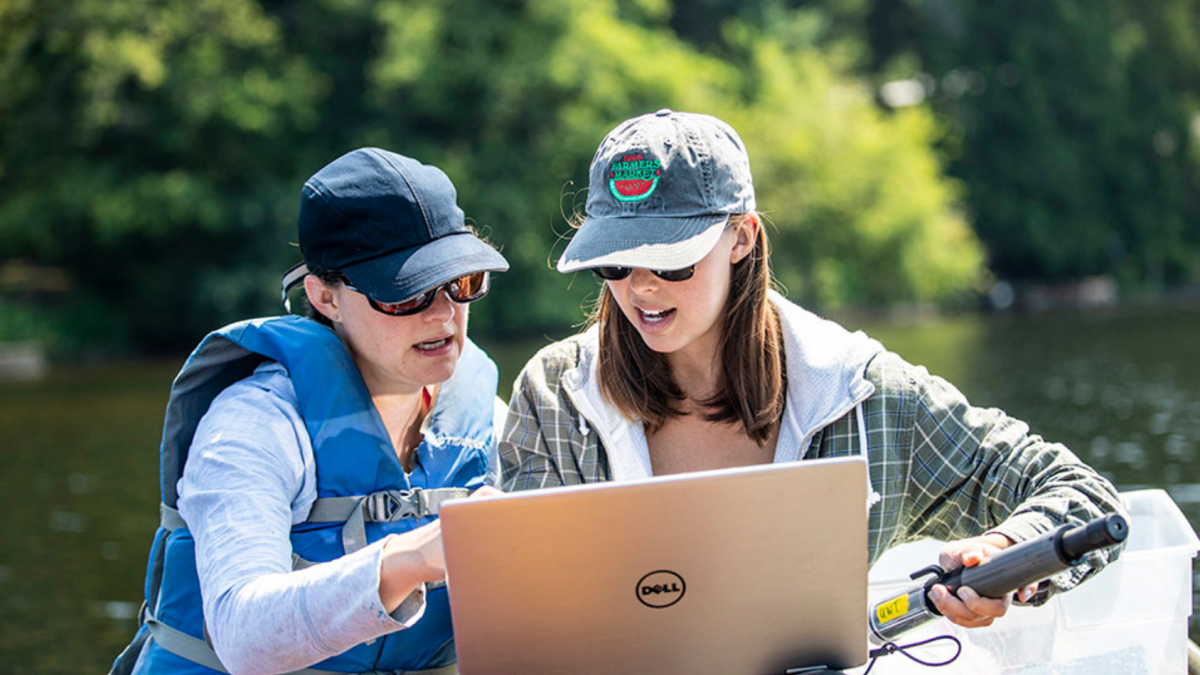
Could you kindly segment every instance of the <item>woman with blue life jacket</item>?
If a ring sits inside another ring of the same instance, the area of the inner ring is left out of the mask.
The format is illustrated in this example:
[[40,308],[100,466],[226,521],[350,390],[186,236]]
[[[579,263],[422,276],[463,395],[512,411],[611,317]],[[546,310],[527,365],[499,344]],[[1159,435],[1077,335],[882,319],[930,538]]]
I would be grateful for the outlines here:
[[[517,379],[499,451],[505,489],[511,491],[825,457],[862,455],[868,462],[869,560],[873,563],[887,548],[926,536],[948,542],[939,560],[946,569],[976,565],[993,553],[1069,522],[1087,521],[1122,509],[1113,485],[1061,446],[1030,433],[1027,425],[995,409],[974,408],[954,386],[893,354],[871,338],[815,316],[773,290],[766,230],[757,211],[748,155],[740,136],[727,124],[711,116],[663,110],[624,121],[604,138],[592,161],[585,217],[556,265],[561,273],[590,270],[601,280],[600,297],[586,332],[548,346],[531,359]],[[931,593],[940,612],[962,626],[981,626],[1006,613],[1010,601],[984,598],[964,586],[955,597],[939,584]],[[1020,589],[1021,600],[1039,602],[1053,590],[1070,588],[1117,554],[1111,549],[1047,584]]]
[[466,337],[469,304],[487,294],[491,273],[508,269],[503,256],[468,230],[451,181],[439,169],[385,150],[365,147],[342,156],[313,175],[303,186],[297,236],[304,261],[284,276],[283,295],[300,283],[310,305],[309,317],[289,316],[239,322],[210,334],[193,353],[171,387],[161,452],[162,522],[151,549],[141,626],[134,640],[114,664],[113,673],[455,673],[456,667],[437,509],[444,499],[467,496],[488,482],[494,443],[497,371],[492,361]]

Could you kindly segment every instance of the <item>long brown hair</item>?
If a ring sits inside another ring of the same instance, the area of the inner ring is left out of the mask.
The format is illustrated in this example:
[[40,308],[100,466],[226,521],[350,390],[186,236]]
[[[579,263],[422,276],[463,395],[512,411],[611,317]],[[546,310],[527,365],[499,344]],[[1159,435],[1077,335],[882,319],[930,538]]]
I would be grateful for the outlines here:
[[[786,392],[786,373],[779,318],[766,293],[773,285],[769,264],[769,244],[761,218],[753,251],[732,267],[730,291],[726,303],[719,347],[722,379],[714,396],[699,402],[708,421],[740,423],[748,436],[761,446],[766,443],[774,426],[782,416]],[[650,349],[623,313],[605,284],[588,323],[599,326],[599,377],[602,394],[628,419],[643,421],[650,432],[658,430],[670,418],[685,415],[677,406],[685,397],[673,378],[665,355]],[[758,218],[757,214],[739,214],[730,217],[731,224],[748,217]]]

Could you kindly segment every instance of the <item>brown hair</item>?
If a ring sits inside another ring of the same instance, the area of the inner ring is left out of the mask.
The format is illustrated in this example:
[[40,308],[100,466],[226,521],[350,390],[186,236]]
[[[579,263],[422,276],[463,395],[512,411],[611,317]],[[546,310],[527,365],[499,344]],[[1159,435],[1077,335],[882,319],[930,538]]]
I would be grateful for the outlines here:
[[[748,436],[761,446],[766,443],[774,426],[782,416],[786,392],[786,372],[779,317],[766,296],[773,284],[769,264],[769,244],[762,222],[751,253],[733,266],[729,296],[726,303],[719,347],[722,380],[714,397],[699,402],[706,412],[702,416],[709,421],[740,423]],[[685,415],[676,405],[685,397],[672,377],[666,357],[648,347],[635,328],[624,315],[605,285],[589,320],[589,325],[599,325],[599,376],[602,393],[627,419],[642,419],[650,432],[657,431],[669,418]],[[734,222],[756,214],[738,214],[729,219]]]

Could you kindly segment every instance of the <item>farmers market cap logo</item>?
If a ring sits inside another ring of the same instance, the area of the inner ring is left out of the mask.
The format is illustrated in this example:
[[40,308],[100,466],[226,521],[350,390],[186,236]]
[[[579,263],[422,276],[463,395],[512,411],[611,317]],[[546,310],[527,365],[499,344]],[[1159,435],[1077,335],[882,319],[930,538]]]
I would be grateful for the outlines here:
[[610,191],[617,200],[623,202],[631,202],[645,200],[655,191],[662,174],[661,161],[652,157],[648,157],[642,152],[624,154],[621,159],[613,162],[610,168]]

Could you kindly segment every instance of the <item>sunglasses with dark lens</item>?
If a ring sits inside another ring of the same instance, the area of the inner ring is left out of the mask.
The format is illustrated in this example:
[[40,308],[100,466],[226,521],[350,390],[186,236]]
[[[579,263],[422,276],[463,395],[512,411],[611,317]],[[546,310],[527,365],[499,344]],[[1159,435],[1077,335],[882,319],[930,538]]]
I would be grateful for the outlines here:
[[[451,300],[463,304],[475,301],[486,295],[490,287],[490,274],[486,270],[463,276],[399,302],[380,302],[367,295],[368,302],[374,310],[392,316],[404,316],[417,314],[429,308],[444,289]],[[343,276],[343,282],[348,289],[358,292],[363,292],[353,286]]]
[[[649,270],[657,277],[669,282],[678,282],[685,281],[693,277],[697,266],[693,265],[685,268],[673,270]],[[609,266],[592,268],[593,273],[600,278],[609,281],[615,281],[624,279],[631,275],[633,268],[629,267]]]

